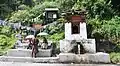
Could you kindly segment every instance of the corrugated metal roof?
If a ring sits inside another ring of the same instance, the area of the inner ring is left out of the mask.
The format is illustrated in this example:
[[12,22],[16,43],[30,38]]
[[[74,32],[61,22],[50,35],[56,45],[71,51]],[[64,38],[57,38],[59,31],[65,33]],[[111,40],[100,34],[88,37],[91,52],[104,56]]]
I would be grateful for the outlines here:
[[56,8],[45,8],[45,11],[58,11],[60,9]]

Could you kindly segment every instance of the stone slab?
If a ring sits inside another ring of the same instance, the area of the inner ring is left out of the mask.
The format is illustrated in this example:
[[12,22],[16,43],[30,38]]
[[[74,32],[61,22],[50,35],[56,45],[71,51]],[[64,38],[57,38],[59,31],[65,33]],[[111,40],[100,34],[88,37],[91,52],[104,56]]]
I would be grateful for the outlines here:
[[102,63],[110,63],[110,59],[109,54],[100,52],[101,53],[91,54],[93,55],[88,55],[88,59],[92,62],[94,62],[99,63],[97,62]]
[[76,55],[72,53],[60,53],[59,56],[59,62],[65,62],[63,63],[68,62],[75,62]]
[[76,61],[84,63],[110,63],[110,59],[109,54],[100,52],[101,53],[90,54],[76,55]]
[[35,62],[44,63],[86,63],[88,64],[95,63],[93,64],[98,63],[106,63],[104,64],[109,63],[110,63],[110,59],[109,54],[105,53],[101,53],[89,54],[80,54],[66,53],[61,53],[56,57],[39,57],[35,58],[27,57],[19,57],[5,56],[0,56],[0,61],[9,62],[28,62],[37,63]]
[[[9,56],[18,57],[31,57],[31,54],[32,50],[26,49],[10,49],[5,56]],[[52,49],[44,49],[46,50],[42,49],[39,49],[39,52],[37,53],[37,57],[50,57],[52,53]]]
[[83,63],[110,63],[110,59],[109,54],[105,53],[101,53],[89,54],[76,54],[78,55],[71,53],[60,53],[59,56],[59,61],[62,62],[70,62]]
[[120,66],[117,64],[68,64],[54,63],[55,64],[51,63],[23,63],[19,62],[21,63],[17,62],[0,62],[0,66]]
[[53,63],[58,62],[58,57],[43,57],[45,58],[39,57],[35,58],[27,57],[18,57],[4,56],[0,56],[0,61],[3,62],[23,62],[36,63],[47,63],[47,62],[49,63]]

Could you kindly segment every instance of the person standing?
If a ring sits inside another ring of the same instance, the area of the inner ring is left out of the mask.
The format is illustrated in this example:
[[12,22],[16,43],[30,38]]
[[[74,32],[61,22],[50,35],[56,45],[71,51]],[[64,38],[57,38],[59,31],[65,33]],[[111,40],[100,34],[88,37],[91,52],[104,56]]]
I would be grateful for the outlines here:
[[39,51],[38,50],[38,45],[39,41],[36,37],[36,35],[34,39],[33,38],[32,50],[32,57],[35,57],[36,59],[36,55]]

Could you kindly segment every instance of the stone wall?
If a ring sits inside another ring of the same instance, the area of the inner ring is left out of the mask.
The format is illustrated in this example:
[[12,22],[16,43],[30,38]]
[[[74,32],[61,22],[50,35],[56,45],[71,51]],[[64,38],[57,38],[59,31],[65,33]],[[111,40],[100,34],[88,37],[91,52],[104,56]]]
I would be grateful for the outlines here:
[[60,53],[59,56],[59,62],[65,62],[63,63],[67,62],[71,62],[75,63],[73,62],[80,63],[110,63],[110,59],[109,54],[105,53],[101,53],[89,54],[80,54],[76,55],[78,54],[66,53]]
[[67,40],[63,39],[65,40],[60,40],[60,51],[63,53],[67,53],[71,51],[74,47],[76,44],[77,46],[76,42],[72,42],[71,40]]
[[117,45],[108,40],[100,39],[96,39],[96,51],[99,52],[109,52],[113,51],[113,50],[116,46]]
[[81,42],[81,45],[82,43],[84,50],[85,48],[86,53],[96,53],[96,48],[95,39],[86,39],[82,40],[84,39],[76,40],[69,40],[63,39],[65,40],[60,40],[60,50],[62,53],[66,53],[71,51],[71,50],[75,48],[73,47],[77,45],[77,42]]
[[87,53],[96,53],[96,46],[95,39],[87,39],[88,42],[86,42],[83,44],[84,48]]

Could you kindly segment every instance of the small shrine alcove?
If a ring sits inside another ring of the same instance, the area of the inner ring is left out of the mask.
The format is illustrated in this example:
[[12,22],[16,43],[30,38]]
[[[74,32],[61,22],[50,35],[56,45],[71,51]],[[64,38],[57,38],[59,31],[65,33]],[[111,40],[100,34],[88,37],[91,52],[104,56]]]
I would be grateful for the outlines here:
[[75,46],[74,47],[72,51],[72,52],[76,54],[77,53],[84,54],[85,52],[85,50],[83,44],[81,44],[79,40],[83,39],[87,39],[87,33],[86,26],[85,15],[86,15],[84,11],[76,11],[72,12],[67,12],[65,18],[66,16],[67,22],[65,24],[65,39],[68,40],[72,40],[70,41],[75,40],[77,41],[77,45]]
[[87,35],[86,24],[85,17],[85,13],[80,11],[73,11],[75,12],[70,12],[66,13],[66,16],[65,16],[68,22],[65,23],[65,39],[72,40],[77,40],[82,39],[84,39],[82,38],[87,39]]
[[72,52],[76,54],[79,53],[79,54],[90,53],[95,53],[96,51],[95,39],[88,39],[87,36],[86,17],[85,18],[86,14],[85,11],[78,11],[72,10],[74,11],[68,11],[70,12],[63,13],[63,17],[66,19],[65,26],[65,39],[61,40],[60,41],[60,51],[64,53],[69,52],[67,53]]

